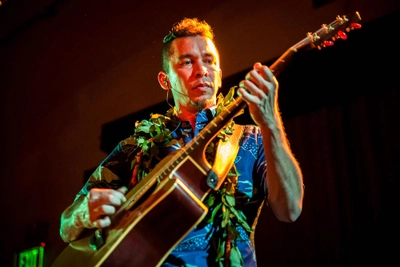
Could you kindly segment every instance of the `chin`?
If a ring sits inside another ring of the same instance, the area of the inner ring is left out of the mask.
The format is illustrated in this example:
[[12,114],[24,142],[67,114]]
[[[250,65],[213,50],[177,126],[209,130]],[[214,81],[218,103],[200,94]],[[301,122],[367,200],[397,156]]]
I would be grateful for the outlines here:
[[193,101],[192,103],[196,108],[196,109],[200,111],[201,110],[212,107],[214,104],[215,106],[215,101],[214,101],[211,99],[201,99],[197,101]]

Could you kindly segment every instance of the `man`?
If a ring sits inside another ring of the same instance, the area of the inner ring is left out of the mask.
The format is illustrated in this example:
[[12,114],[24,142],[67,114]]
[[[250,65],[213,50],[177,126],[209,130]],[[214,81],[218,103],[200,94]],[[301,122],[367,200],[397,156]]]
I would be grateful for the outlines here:
[[[257,220],[259,207],[265,199],[278,219],[285,222],[294,222],[302,212],[303,184],[301,170],[289,147],[280,115],[277,100],[278,82],[269,68],[259,63],[255,63],[252,69],[240,83],[237,92],[247,103],[252,118],[256,125],[245,125],[233,169],[238,179],[233,182],[236,200],[234,207],[238,211],[227,224],[235,226],[231,229],[220,221],[223,215],[211,217],[211,213],[217,212],[216,206],[211,206],[207,219],[196,227],[175,247],[162,266],[228,266],[256,266],[255,250],[250,225],[254,227]],[[164,152],[186,144],[215,116],[218,90],[221,86],[221,72],[219,54],[215,45],[212,29],[205,21],[186,18],[174,25],[169,34],[165,37],[162,56],[164,70],[158,73],[158,80],[162,88],[172,93],[175,105],[168,114],[176,115],[178,122],[164,131],[168,134],[163,135],[180,141],[170,145],[150,139],[138,142],[143,124],[137,124],[136,134],[122,141],[108,157],[103,161],[76,198],[73,204],[64,211],[61,218],[60,235],[65,242],[76,240],[85,228],[104,228],[111,225],[110,217],[126,199],[124,195],[129,187],[133,187],[151,168],[147,163],[166,154]],[[157,146],[157,155],[150,159],[149,146]],[[148,146],[140,146],[145,141]]]

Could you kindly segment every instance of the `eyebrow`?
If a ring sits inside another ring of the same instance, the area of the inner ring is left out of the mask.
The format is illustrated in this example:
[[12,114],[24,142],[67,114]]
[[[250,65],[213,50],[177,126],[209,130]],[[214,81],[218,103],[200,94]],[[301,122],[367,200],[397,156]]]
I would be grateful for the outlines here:
[[186,58],[194,57],[194,55],[192,54],[184,54],[182,55],[181,55],[177,58],[179,58],[179,60]]
[[[184,58],[188,58],[195,57],[194,54],[186,53],[188,54],[184,54],[178,57],[179,59],[180,60]],[[214,55],[211,53],[205,53],[200,56],[205,57],[212,57],[214,60],[216,57],[216,55]]]

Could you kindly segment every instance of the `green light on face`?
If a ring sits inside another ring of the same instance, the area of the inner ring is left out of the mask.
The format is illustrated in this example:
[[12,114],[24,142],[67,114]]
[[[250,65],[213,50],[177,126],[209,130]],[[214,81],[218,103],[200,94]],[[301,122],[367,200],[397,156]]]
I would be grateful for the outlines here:
[[30,249],[25,250],[19,253],[18,256],[17,264],[14,266],[21,267],[43,267],[43,260],[44,248],[41,246],[37,246],[39,247],[34,247]]

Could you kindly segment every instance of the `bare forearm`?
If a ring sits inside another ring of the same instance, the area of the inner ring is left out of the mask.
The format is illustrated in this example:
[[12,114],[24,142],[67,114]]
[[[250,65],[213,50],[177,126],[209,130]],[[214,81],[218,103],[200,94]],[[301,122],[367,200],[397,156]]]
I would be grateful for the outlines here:
[[261,128],[263,137],[264,147],[267,163],[267,174],[268,198],[269,205],[279,220],[289,222],[295,221],[299,216],[302,210],[303,193],[303,180],[301,170],[297,161],[292,153],[286,136],[283,130],[283,126],[280,126],[272,129],[267,127]]
[[84,229],[83,223],[82,222],[84,218],[82,217],[88,216],[85,207],[87,204],[87,198],[81,195],[79,199],[78,199],[62,213],[61,217],[60,230],[60,235],[64,242],[68,243],[77,239]]

